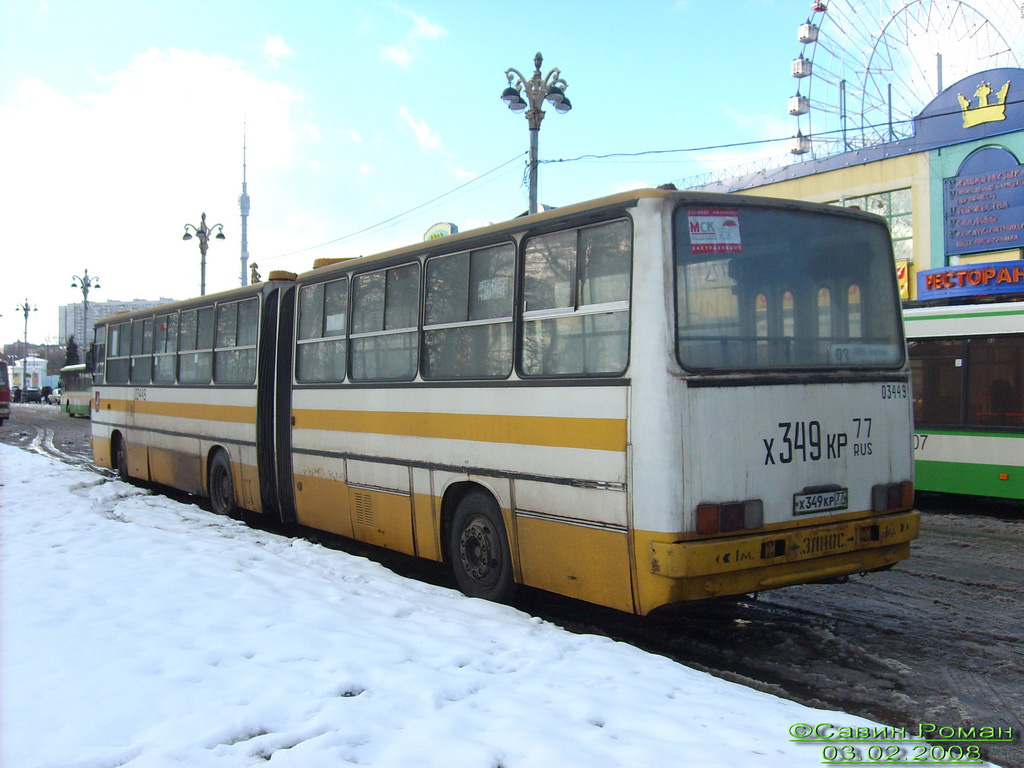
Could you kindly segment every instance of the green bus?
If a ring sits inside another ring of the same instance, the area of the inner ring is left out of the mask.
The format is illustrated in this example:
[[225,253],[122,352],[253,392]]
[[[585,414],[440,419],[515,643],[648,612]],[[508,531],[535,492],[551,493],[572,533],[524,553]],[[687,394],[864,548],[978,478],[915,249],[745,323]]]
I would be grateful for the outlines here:
[[904,315],[913,380],[915,479],[916,490],[1024,501],[1024,302],[993,303],[905,308]]
[[89,417],[91,412],[92,388],[92,372],[85,363],[64,366],[60,371],[62,386],[62,393],[60,397],[60,410],[72,417],[79,416]]

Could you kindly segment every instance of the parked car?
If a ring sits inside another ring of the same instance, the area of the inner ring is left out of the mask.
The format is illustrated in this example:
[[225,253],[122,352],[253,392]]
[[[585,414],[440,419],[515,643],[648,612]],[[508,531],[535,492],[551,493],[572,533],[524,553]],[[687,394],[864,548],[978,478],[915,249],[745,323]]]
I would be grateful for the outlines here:
[[21,390],[20,402],[25,403],[41,403],[43,399],[41,391],[39,388],[26,388]]

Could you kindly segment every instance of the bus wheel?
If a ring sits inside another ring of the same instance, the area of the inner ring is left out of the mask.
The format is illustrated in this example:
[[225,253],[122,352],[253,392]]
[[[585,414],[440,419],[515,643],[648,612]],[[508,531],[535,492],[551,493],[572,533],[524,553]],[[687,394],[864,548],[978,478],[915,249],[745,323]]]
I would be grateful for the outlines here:
[[220,450],[215,453],[210,466],[208,483],[211,502],[214,511],[219,514],[230,516],[236,514],[237,506],[235,500],[233,482],[230,461],[225,452]]
[[515,590],[508,539],[498,506],[488,494],[478,491],[470,491],[459,503],[453,518],[449,542],[452,565],[459,588],[468,596],[503,602],[511,598]]
[[130,476],[128,468],[127,453],[125,442],[123,437],[119,435],[115,438],[114,457],[114,463],[119,479],[125,482],[130,482]]

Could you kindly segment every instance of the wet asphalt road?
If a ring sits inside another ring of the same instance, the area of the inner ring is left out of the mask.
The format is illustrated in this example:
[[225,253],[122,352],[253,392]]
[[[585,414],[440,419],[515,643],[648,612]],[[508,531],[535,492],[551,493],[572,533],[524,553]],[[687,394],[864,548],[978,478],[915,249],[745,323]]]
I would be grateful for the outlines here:
[[[762,594],[759,598],[681,606],[641,619],[524,588],[514,602],[518,608],[573,630],[607,635],[722,677],[814,706],[857,714],[917,732],[920,723],[946,728],[1013,729],[1014,742],[982,745],[983,756],[1001,766],[1024,768],[1024,510],[986,502],[918,499],[923,514],[921,536],[912,546],[912,557],[889,571],[854,578],[845,584],[802,585]],[[0,430],[0,441],[64,461],[90,467],[88,420],[61,415],[54,406],[14,405],[11,419]],[[454,587],[446,568],[321,534],[298,531],[329,546],[371,557],[406,575]],[[841,727],[839,713],[831,721]]]

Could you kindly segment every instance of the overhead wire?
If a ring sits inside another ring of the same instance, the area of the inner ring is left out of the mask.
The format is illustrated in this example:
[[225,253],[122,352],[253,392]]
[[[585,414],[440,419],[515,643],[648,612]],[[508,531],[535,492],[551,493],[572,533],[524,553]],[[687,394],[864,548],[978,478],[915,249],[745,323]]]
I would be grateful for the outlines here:
[[433,198],[393,216],[361,229],[319,244],[271,257],[267,260],[277,259],[304,253],[337,243],[377,229],[433,204],[479,181],[518,160],[527,153],[523,152],[476,177]]
[[[506,167],[528,154],[524,151],[476,177],[416,206],[376,223],[325,242],[268,258],[271,260],[300,254],[338,243],[375,230],[425,208],[466,188]],[[668,149],[646,150],[634,152],[619,152],[600,154],[586,154],[568,158],[559,158],[538,160],[538,164],[564,163],[591,160],[603,160],[700,152],[770,144],[792,140],[792,136],[771,138],[704,146]],[[918,120],[939,118],[960,113],[958,109],[920,117],[891,121],[900,125]],[[821,138],[843,133],[841,129],[817,133],[816,138]],[[864,126],[864,130],[885,127],[888,123]],[[1005,105],[1021,103],[1021,99],[1006,99]]]

